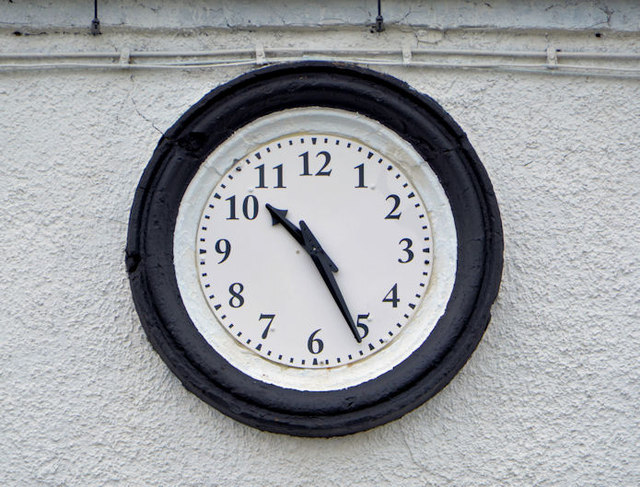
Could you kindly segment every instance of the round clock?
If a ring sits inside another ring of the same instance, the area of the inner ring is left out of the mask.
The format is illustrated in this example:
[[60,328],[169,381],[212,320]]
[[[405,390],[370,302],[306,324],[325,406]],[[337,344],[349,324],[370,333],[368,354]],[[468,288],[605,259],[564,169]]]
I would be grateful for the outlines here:
[[264,430],[303,436],[334,436],[358,432],[395,419],[418,406],[443,388],[467,360],[485,331],[499,286],[502,266],[502,232],[497,204],[484,169],[461,129],[434,101],[391,77],[357,67],[315,62],[276,66],[249,73],[211,92],[191,109],[163,136],[140,182],[132,208],[126,258],[136,308],[151,343],[187,389],[232,418]]

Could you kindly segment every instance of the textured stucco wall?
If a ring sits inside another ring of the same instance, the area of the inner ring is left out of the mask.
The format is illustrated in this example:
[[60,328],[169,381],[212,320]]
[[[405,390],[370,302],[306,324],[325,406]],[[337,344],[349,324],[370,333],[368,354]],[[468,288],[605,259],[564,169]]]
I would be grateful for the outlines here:
[[[449,386],[427,404],[398,421],[365,433],[337,439],[302,439],[259,432],[230,420],[186,391],[149,345],[134,310],[123,262],[128,214],[136,184],[163,130],[213,87],[240,74],[243,68],[190,71],[0,71],[0,244],[2,259],[0,270],[0,483],[7,485],[638,485],[640,481],[640,375],[638,364],[640,345],[640,231],[638,213],[640,201],[640,81],[632,79],[396,67],[385,70],[436,98],[467,132],[492,179],[501,207],[506,242],[503,284],[488,331],[470,361]],[[252,47],[258,39],[267,46],[382,46],[417,40],[412,31],[388,31],[379,37],[356,27],[331,30],[200,31],[196,32],[113,30],[95,38],[79,32],[16,37],[10,29],[0,32],[2,51],[150,49],[198,49],[218,47]],[[443,34],[438,46],[467,48],[485,44],[505,49],[545,48],[550,38],[539,32],[460,32]],[[638,51],[638,36],[599,38],[555,33],[556,47]]]
[[[246,0],[187,0],[179,2],[168,0],[134,1],[128,0],[99,0],[99,18],[104,25],[146,28],[194,28],[198,27],[243,28],[295,26],[358,25],[374,23],[377,15],[377,0],[325,0],[321,2],[311,2],[307,0],[272,0],[265,2]],[[462,27],[514,29],[606,30],[634,32],[640,28],[640,3],[628,0],[491,0],[487,1],[467,0],[396,0],[382,2],[382,13],[386,23],[404,26],[418,26],[447,29]],[[93,1],[80,2],[73,0],[1,0],[0,27],[32,30],[50,27],[61,28],[88,26],[94,14]]]

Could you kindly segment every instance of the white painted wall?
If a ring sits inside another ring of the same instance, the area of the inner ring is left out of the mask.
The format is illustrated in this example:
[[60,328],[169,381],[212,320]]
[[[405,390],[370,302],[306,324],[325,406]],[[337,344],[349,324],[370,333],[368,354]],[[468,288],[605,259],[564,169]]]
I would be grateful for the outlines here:
[[[233,28],[357,25],[375,22],[377,14],[377,0],[326,0],[319,2],[304,0],[272,0],[265,2],[246,0],[185,0],[178,2],[167,0],[134,1],[126,0],[98,0],[99,18],[104,25],[143,28],[196,28],[200,27]],[[595,29],[635,32],[640,28],[640,4],[629,0],[592,0],[588,1],[570,0],[490,0],[486,1],[464,0],[382,0],[382,14],[387,23],[409,26],[426,26],[444,29],[467,27],[473,28],[532,29],[590,30]],[[22,0],[3,0],[0,26],[35,31],[41,28],[87,27],[94,15],[93,1],[89,0],[81,3],[74,0]]]
[[[640,373],[638,365],[640,342],[639,208],[640,200],[640,85],[638,77],[559,76],[488,70],[430,69],[403,67],[377,68],[405,80],[439,101],[467,132],[492,179],[501,207],[506,243],[503,283],[486,336],[462,372],[435,399],[398,421],[365,433],[337,439],[302,439],[259,432],[230,420],[186,391],[149,345],[134,310],[123,263],[128,213],[137,182],[163,131],[208,91],[250,67],[197,70],[0,70],[0,244],[2,259],[0,270],[0,484],[11,485],[634,485],[640,484]],[[374,2],[331,4],[352,26],[292,29],[275,24],[261,29],[173,29],[193,25],[174,1],[153,4],[104,2],[103,36],[86,35],[84,14],[75,2],[60,3],[70,15],[55,14],[52,2],[3,2],[0,6],[0,52],[35,52],[252,48],[258,40],[267,47],[392,47],[477,48],[543,51],[547,48],[639,53],[638,8],[634,2],[588,2],[579,14],[575,2],[554,2],[562,13],[548,31],[524,28],[518,18],[549,19],[531,3],[490,2],[500,9],[511,8],[522,15],[490,17],[499,29],[452,29],[435,33],[403,23],[377,35],[356,24],[354,10],[365,9],[371,22]],[[613,24],[597,39],[584,23],[604,5],[614,5]],[[480,20],[465,21],[466,11],[484,15],[485,7],[465,2],[456,26],[483,24]],[[609,66],[633,69],[633,62],[613,59]],[[120,12],[122,20],[106,22],[108,12]],[[239,13],[254,12],[250,3],[239,3]],[[12,35],[17,26],[38,35]],[[222,2],[224,16],[237,2]]]

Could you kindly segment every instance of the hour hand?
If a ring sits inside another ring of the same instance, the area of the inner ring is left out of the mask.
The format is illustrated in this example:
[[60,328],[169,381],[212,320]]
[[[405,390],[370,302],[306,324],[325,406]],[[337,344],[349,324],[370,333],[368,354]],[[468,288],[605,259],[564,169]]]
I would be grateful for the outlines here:
[[[296,241],[308,252],[307,245],[300,229],[294,225],[291,221],[286,218],[288,210],[284,209],[278,209],[267,203],[265,206],[271,215],[273,225],[281,224]],[[337,272],[338,268],[332,260],[325,254],[328,263],[333,272]],[[319,243],[315,240],[317,247],[321,249]]]
[[267,203],[266,206],[267,209],[271,215],[273,225],[280,224],[287,230],[300,245],[304,247],[304,240],[301,231],[293,223],[289,221],[286,217],[288,210],[284,209],[278,209]]
[[304,221],[300,220],[300,226],[301,234],[303,238],[303,245],[308,253],[314,258],[314,254],[321,257],[333,273],[338,272],[338,268],[326,253],[318,241]]

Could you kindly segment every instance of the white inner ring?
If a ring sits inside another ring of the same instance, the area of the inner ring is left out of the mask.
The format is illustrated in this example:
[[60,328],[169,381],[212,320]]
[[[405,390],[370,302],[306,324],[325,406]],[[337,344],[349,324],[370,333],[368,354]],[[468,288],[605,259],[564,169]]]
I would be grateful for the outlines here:
[[[243,127],[221,145],[207,158],[190,183],[181,202],[174,235],[174,264],[178,285],[184,305],[195,326],[208,343],[233,366],[255,379],[282,387],[300,390],[319,391],[337,390],[357,385],[380,376],[405,360],[426,340],[444,312],[454,284],[457,265],[457,241],[454,220],[447,197],[435,174],[411,146],[395,133],[376,121],[355,113],[329,108],[312,107],[285,110],[261,118]],[[212,190],[236,160],[268,141],[301,130],[310,134],[316,133],[331,134],[361,140],[397,165],[412,181],[427,209],[432,231],[433,266],[427,292],[411,323],[386,347],[373,355],[350,365],[321,369],[301,369],[278,364],[265,359],[240,344],[230,336],[211,311],[201,290],[196,267],[196,235],[201,215]]]

